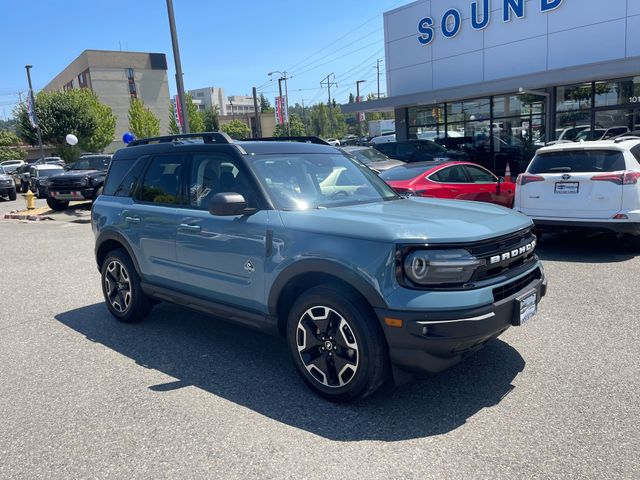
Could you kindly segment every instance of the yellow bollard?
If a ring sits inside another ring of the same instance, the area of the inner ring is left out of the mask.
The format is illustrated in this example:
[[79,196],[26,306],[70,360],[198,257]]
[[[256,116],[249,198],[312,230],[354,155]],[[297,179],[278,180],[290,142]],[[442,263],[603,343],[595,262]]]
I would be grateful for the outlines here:
[[35,206],[36,200],[36,196],[30,189],[25,193],[25,198],[28,210],[35,209],[36,205]]

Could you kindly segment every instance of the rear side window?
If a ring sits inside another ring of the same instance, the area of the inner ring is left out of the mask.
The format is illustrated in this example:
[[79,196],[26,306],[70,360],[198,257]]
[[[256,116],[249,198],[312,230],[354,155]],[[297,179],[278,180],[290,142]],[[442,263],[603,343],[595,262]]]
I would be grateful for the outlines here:
[[381,173],[379,177],[386,181],[398,181],[409,180],[415,178],[424,173],[433,167],[421,168],[415,168],[395,167]]
[[615,150],[566,150],[568,151],[546,153],[536,155],[527,171],[533,174],[556,173],[571,172],[576,173],[607,172],[620,171],[626,169],[623,153]]
[[145,162],[143,157],[138,159],[118,159],[113,161],[110,166],[103,189],[103,195],[109,195],[123,197],[127,197],[131,196],[136,185],[142,173],[143,167]]
[[631,152],[635,158],[638,163],[640,164],[640,144],[637,145],[631,149]]
[[155,157],[151,160],[148,168],[145,174],[139,196],[139,201],[161,204],[180,204],[180,188],[184,161],[183,157],[175,155],[168,155]]

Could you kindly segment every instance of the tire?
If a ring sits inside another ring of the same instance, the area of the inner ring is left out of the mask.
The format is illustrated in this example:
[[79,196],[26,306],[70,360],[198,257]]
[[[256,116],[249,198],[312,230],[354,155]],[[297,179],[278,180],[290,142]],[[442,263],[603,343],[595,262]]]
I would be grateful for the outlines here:
[[51,197],[47,197],[46,202],[47,200],[47,204],[52,210],[56,211],[60,211],[64,210],[68,207],[69,203],[68,201],[60,201],[56,199]]
[[128,254],[119,248],[110,252],[106,257],[101,267],[101,280],[103,293],[107,307],[112,315],[120,322],[131,323],[142,321],[150,312],[153,304],[141,289],[140,279]]
[[101,185],[95,192],[93,198],[93,200],[96,200],[101,194],[102,196],[103,191],[103,187]]
[[20,189],[21,193],[26,193],[27,189],[25,184],[24,183],[23,181],[20,186]]
[[308,387],[321,397],[333,402],[349,402],[362,399],[374,393],[387,380],[389,373],[389,361],[387,348],[383,333],[371,308],[362,298],[334,284],[326,284],[309,289],[300,296],[290,310],[287,323],[287,341],[296,369]]
[[10,201],[15,201],[17,198],[17,193],[15,189],[11,191],[8,196]]
[[38,185],[36,188],[36,198],[40,199],[43,198],[44,198],[44,196],[42,192],[40,187]]
[[639,253],[640,253],[640,235],[628,235],[627,238],[630,247],[632,251]]

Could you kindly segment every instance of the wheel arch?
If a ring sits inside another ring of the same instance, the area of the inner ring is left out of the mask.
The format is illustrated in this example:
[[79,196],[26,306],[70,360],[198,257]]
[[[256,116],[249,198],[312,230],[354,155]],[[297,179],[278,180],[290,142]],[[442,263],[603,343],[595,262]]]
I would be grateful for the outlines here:
[[135,268],[138,275],[142,278],[141,272],[136,258],[130,245],[123,235],[118,232],[109,230],[101,233],[96,241],[95,252],[96,261],[98,270],[100,270],[105,259],[108,253],[116,249],[123,249],[129,256]]
[[298,295],[312,287],[327,283],[331,283],[343,285],[358,294],[373,308],[386,308],[386,303],[380,292],[368,281],[364,277],[345,266],[329,260],[311,259],[297,262],[283,270],[278,276],[272,286],[268,299],[268,307],[270,315],[277,320],[277,328],[280,334],[284,335],[289,308]]

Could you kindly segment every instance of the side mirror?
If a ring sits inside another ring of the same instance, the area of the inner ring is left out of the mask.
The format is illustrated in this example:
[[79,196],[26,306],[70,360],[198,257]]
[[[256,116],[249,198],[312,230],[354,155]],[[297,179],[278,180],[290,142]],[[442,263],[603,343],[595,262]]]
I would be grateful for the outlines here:
[[209,213],[215,216],[231,216],[240,215],[244,213],[247,207],[246,201],[241,194],[232,192],[223,192],[214,195],[209,204]]

